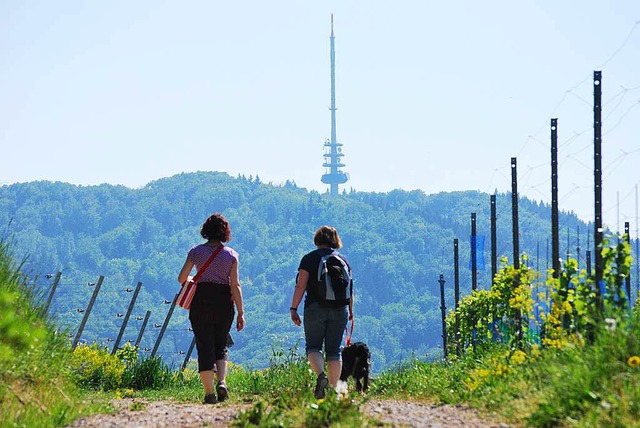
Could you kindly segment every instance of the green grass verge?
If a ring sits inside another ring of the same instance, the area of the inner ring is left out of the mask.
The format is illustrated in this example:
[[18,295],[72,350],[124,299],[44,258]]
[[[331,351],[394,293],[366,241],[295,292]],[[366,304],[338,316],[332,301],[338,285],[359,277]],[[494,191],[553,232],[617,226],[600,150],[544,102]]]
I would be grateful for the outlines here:
[[0,427],[56,427],[65,425],[79,416],[96,411],[107,411],[108,407],[103,400],[85,400],[86,396],[75,384],[73,374],[70,369],[71,353],[66,341],[64,332],[57,334],[55,328],[36,305],[38,298],[27,285],[26,279],[20,270],[22,265],[13,259],[6,242],[0,240]]

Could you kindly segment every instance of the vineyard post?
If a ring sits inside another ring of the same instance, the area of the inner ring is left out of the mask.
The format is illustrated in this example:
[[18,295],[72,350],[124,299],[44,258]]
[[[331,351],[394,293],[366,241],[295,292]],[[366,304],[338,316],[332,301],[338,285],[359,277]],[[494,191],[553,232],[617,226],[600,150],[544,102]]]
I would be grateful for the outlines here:
[[540,248],[539,240],[536,244],[536,281],[534,289],[534,299],[535,305],[534,310],[535,320],[536,332],[539,333],[539,327],[538,329],[540,319],[540,315],[539,310],[540,306],[539,291],[539,277],[540,279],[539,270]]
[[580,269],[580,261],[581,255],[580,236],[580,228],[578,224],[577,228],[577,232],[576,251],[576,258],[578,272]]
[[[548,279],[549,265],[549,238],[547,238],[546,243],[546,252],[545,256],[546,262],[545,284]],[[545,305],[544,309],[545,313],[549,308],[549,287],[545,287]]]
[[594,91],[594,189],[595,201],[594,206],[595,210],[594,229],[595,269],[595,290],[596,294],[598,311],[602,315],[603,307],[603,296],[604,292],[603,273],[603,260],[601,252],[601,246],[603,238],[602,207],[602,142],[601,101],[602,92],[601,71],[594,71],[593,79]]
[[[633,300],[631,296],[631,278],[628,274],[625,280],[626,292],[627,300],[628,298],[629,309],[632,309],[633,305]],[[627,244],[630,246],[630,223],[625,221],[624,226],[624,231]]]
[[149,318],[151,313],[152,312],[148,310],[145,315],[142,325],[135,343],[135,345],[137,348],[140,344]]
[[493,285],[495,277],[497,273],[497,216],[496,195],[494,194],[490,196],[491,206],[491,282]]
[[476,223],[476,213],[471,213],[471,263],[472,285],[472,291],[477,290],[477,246]]
[[[514,156],[511,160],[512,184],[512,214],[513,236],[513,252],[514,270],[519,271],[520,269],[519,241],[518,202],[517,179],[517,160]],[[519,346],[522,346],[524,332],[523,331],[523,323],[521,311],[519,309],[515,311],[516,335]],[[514,280],[514,288],[518,288],[520,284],[519,272],[518,274]]]
[[188,362],[191,356],[193,349],[195,345],[195,335],[193,338],[186,354],[186,357],[181,367],[182,371],[183,370],[185,369]]
[[102,284],[104,277],[101,275],[96,285],[88,306],[84,312],[84,316],[82,320],[76,335],[72,343],[72,350],[76,348],[85,326]]
[[459,269],[459,245],[458,240],[456,237],[454,240],[454,293],[455,307],[455,327],[456,349],[456,353],[458,357],[461,355],[460,332],[460,323],[458,310],[459,306],[460,294]]
[[48,297],[44,307],[43,309],[44,315],[46,315],[51,302],[54,294],[59,283],[61,277],[61,273],[59,270],[56,275],[51,289]]
[[444,275],[441,273],[438,281],[440,285],[441,305],[442,329],[443,348],[444,354],[444,359],[446,360],[448,356],[447,343],[446,320],[446,314],[445,295],[444,288],[445,282]]
[[638,220],[638,186],[636,183],[636,253],[634,258],[636,262],[636,299],[640,297],[640,237],[638,231],[640,227]]
[[177,298],[178,294],[177,293],[172,301],[171,305],[166,317],[156,341],[153,349],[151,354],[151,358],[154,358],[156,354],[159,347],[160,343],[167,328],[171,317],[175,308],[177,302]]
[[121,326],[120,330],[113,347],[111,355],[114,355],[118,349],[121,340],[125,330],[134,305],[135,303],[142,284],[141,282],[138,282],[132,298],[129,305]]
[[557,156],[558,152],[557,145],[557,118],[551,118],[551,194],[552,203],[551,210],[552,260],[553,278],[559,278],[561,266],[560,264],[559,243],[559,218],[558,195],[558,165]]
[[514,156],[511,160],[512,191],[512,222],[513,232],[512,230],[513,238],[513,263],[516,270],[520,269],[519,242],[518,208],[517,176],[517,160]]

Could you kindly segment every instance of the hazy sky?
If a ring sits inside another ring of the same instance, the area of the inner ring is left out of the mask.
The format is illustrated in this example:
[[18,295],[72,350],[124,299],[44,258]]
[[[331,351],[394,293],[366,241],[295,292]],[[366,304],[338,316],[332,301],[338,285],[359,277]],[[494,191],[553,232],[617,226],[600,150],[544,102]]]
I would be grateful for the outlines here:
[[510,158],[518,158],[519,194],[538,200],[550,201],[549,118],[559,118],[559,179],[560,209],[576,211],[584,220],[593,220],[593,70],[603,70],[603,111],[604,219],[615,231],[617,220],[631,222],[635,237],[640,157],[640,1],[553,0],[489,1],[255,1],[0,1],[0,141],[2,157],[0,184],[40,180],[63,181],[82,185],[108,183],[140,187],[153,180],[182,172],[205,170],[259,176],[262,181],[280,184],[288,179],[307,189],[327,190],[321,182],[324,139],[330,136],[329,46],[330,14],[334,13],[337,63],[337,136],[344,145],[346,170],[352,178],[343,188],[370,191],[423,189],[427,194],[453,190],[511,191]]

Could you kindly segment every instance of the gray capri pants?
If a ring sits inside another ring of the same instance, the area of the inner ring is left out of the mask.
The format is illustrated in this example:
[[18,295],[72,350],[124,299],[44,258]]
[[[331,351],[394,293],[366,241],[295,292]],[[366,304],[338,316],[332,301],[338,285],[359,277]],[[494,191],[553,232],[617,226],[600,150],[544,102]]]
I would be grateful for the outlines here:
[[303,321],[306,344],[306,353],[317,352],[321,352],[324,344],[325,354],[327,361],[341,361],[341,346],[348,319],[348,313],[347,306],[332,308],[322,307],[318,302],[314,302],[304,307],[304,317]]

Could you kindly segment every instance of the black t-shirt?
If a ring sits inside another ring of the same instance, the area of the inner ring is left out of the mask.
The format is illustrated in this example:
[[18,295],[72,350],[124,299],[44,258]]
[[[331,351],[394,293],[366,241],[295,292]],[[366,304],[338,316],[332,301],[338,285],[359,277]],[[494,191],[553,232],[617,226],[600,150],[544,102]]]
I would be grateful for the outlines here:
[[[318,285],[318,270],[322,258],[336,250],[329,248],[319,248],[305,255],[301,260],[298,270],[303,269],[309,273],[309,278],[306,291],[305,307],[313,303],[318,301],[317,295]],[[351,268],[345,256],[340,252],[340,256],[345,262],[351,271]]]

